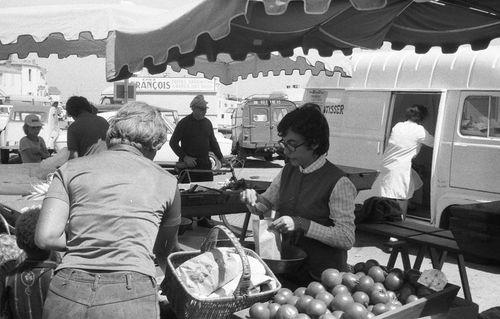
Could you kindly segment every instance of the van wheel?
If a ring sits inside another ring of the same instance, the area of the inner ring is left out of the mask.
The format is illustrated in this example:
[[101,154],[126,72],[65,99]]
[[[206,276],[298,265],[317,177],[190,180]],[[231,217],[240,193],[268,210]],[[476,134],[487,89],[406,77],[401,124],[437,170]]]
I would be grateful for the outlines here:
[[216,157],[214,153],[210,152],[209,154],[209,158],[211,165],[211,170],[220,170],[222,166],[222,164],[220,160]]
[[9,160],[9,150],[7,149],[2,149],[0,153],[0,162],[3,164],[7,164]]

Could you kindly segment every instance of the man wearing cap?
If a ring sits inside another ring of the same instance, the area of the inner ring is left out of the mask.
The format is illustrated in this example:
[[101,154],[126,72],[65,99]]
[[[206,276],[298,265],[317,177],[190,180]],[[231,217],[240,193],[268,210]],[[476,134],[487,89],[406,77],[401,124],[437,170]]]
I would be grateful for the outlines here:
[[30,114],[25,117],[25,123],[23,126],[23,130],[26,136],[22,138],[19,143],[19,150],[21,158],[23,163],[40,163],[44,159],[49,157],[50,155],[47,149],[45,142],[42,137],[38,136],[40,132],[43,125],[38,116],[34,114]]
[[[181,120],[177,125],[173,133],[169,143],[172,149],[187,168],[205,170],[211,170],[211,163],[209,159],[209,152],[211,151],[216,155],[219,160],[224,161],[221,151],[215,136],[212,124],[205,116],[208,108],[207,103],[204,99],[203,95],[197,95],[190,104],[190,108],[192,109],[192,113]],[[186,180],[181,182],[213,181],[213,175],[211,171],[208,172],[189,172],[189,176],[184,175]],[[201,224],[198,221],[198,225],[210,227],[208,220],[204,220]]]

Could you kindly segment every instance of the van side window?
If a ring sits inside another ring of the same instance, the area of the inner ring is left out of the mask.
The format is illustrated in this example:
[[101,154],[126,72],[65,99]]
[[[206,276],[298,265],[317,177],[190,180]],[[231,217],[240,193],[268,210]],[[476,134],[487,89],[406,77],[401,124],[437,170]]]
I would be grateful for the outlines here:
[[461,120],[461,125],[460,130],[461,134],[468,136],[489,137],[500,137],[500,100],[498,97],[490,96],[470,96],[465,99]]

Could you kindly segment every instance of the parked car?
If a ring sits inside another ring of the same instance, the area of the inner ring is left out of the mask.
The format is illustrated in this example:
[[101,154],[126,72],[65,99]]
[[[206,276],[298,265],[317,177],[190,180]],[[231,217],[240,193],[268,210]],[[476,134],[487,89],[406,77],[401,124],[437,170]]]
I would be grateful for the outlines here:
[[282,155],[282,148],[279,143],[280,138],[277,129],[277,125],[286,114],[296,108],[296,104],[282,97],[276,97],[272,96],[252,96],[246,99],[233,111],[232,120],[232,132],[231,137],[233,142],[232,147],[232,153],[241,158],[245,158],[248,156],[261,156],[268,161],[272,160],[274,153]]
[[12,107],[12,105],[8,105],[0,104],[0,132],[3,131],[8,121],[10,113],[10,111]]
[[[167,141],[157,153],[154,159],[154,161],[163,166],[168,166],[172,167],[179,160],[177,155],[174,152],[169,145],[170,138],[173,133],[176,124],[173,122],[179,118],[176,110],[161,109],[161,114],[167,126],[168,132]],[[231,147],[232,143],[231,139],[225,138],[221,132],[214,131],[219,146],[224,157],[231,155]],[[211,151],[209,155],[211,161],[213,170],[217,170],[221,168],[222,164],[218,158]],[[112,117],[116,115],[116,111],[110,111],[97,114],[109,121]],[[61,144],[63,138],[61,138]]]
[[11,153],[18,153],[19,149],[19,140],[26,135],[23,130],[24,121],[25,117],[30,114],[34,114],[38,116],[43,124],[43,126],[39,134],[44,140],[50,153],[55,150],[55,142],[59,134],[59,127],[57,113],[57,109],[53,107],[45,105],[14,101],[9,101],[13,105],[5,128],[0,134],[0,155],[1,163],[7,163]]

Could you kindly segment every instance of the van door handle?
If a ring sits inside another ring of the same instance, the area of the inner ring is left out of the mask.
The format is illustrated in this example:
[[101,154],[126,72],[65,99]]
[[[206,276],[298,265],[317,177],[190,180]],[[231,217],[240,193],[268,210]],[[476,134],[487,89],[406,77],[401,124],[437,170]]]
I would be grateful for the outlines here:
[[379,155],[381,152],[380,145],[381,147],[381,142],[379,142],[381,141],[377,142],[377,154]]
[[247,126],[243,126],[243,128],[254,128],[257,126],[253,125],[245,125]]

